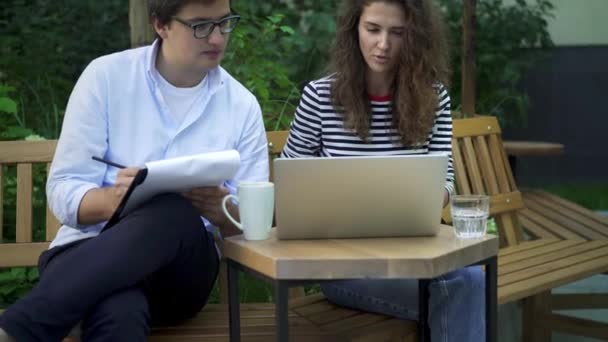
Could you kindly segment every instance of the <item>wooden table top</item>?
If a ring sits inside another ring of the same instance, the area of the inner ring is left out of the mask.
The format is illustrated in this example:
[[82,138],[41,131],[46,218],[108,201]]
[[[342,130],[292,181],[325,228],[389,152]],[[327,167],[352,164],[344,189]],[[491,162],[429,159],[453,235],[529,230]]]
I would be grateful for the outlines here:
[[498,253],[498,239],[492,235],[476,239],[458,239],[454,234],[452,226],[443,225],[438,235],[434,237],[338,239],[302,240],[277,240],[274,228],[269,239],[261,241],[248,241],[241,235],[233,236],[225,239],[222,244],[222,252],[224,256],[274,279],[309,279],[313,280],[367,278],[434,278],[442,274],[486,259]]
[[534,156],[557,155],[564,153],[564,145],[559,143],[548,142],[532,141],[503,141],[503,145],[508,155],[519,156]]

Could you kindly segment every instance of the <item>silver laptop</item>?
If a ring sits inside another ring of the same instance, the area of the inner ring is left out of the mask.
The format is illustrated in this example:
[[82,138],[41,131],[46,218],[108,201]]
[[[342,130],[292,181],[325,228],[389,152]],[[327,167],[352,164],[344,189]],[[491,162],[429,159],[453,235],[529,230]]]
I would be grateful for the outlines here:
[[403,156],[279,159],[274,159],[274,174],[277,238],[284,239],[350,238],[369,237],[428,236],[437,234],[440,224],[448,159],[446,155],[407,155]]

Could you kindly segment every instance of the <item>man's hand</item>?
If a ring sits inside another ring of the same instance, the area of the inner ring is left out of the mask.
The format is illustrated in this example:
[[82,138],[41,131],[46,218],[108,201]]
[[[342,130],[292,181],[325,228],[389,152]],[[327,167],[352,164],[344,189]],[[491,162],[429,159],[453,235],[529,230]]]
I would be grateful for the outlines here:
[[135,177],[140,169],[133,167],[122,169],[118,172],[115,184],[112,186],[107,188],[108,211],[110,212],[110,216],[116,209],[122,200]]
[[[181,194],[185,197],[188,198],[201,215],[207,219],[212,224],[220,228],[224,236],[228,236],[236,234],[240,234],[240,230],[231,223],[223,212],[221,204],[224,197],[231,193],[223,186],[217,187],[204,187],[196,188]],[[228,200],[227,204],[227,208],[233,217],[237,220],[239,219],[238,207]]]
[[112,186],[102,188],[92,189],[87,192],[81,201],[78,213],[78,223],[87,225],[100,223],[109,219],[119,205],[127,190],[140,168],[132,167],[129,168],[121,169],[118,173],[116,183]]

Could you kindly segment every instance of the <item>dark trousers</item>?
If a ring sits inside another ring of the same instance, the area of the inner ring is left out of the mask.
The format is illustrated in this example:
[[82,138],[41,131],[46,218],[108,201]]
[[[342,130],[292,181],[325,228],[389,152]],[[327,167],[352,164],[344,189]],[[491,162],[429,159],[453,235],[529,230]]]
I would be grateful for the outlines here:
[[212,236],[206,232],[199,215],[189,202],[179,195],[163,195],[155,198],[117,223],[114,227],[103,232],[97,237],[50,249],[42,254],[39,261],[41,273],[40,281],[30,293],[9,308],[0,318],[0,326],[19,342],[38,341],[61,341],[78,322],[82,322],[83,341],[145,341],[151,324],[164,324],[175,323],[193,316],[205,305],[218,273],[219,261]]

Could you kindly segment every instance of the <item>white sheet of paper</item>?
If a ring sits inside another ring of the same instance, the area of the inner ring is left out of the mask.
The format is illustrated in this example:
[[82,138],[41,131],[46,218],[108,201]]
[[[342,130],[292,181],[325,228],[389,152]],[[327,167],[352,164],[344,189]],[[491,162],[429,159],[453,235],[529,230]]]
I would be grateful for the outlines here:
[[238,170],[240,163],[240,154],[235,150],[206,153],[162,160],[146,163],[146,167],[148,170],[147,176],[143,182],[135,188],[124,208],[122,215],[126,214],[143,202],[158,194],[169,192],[182,192],[193,188],[207,186],[219,186],[225,181],[233,178]]

